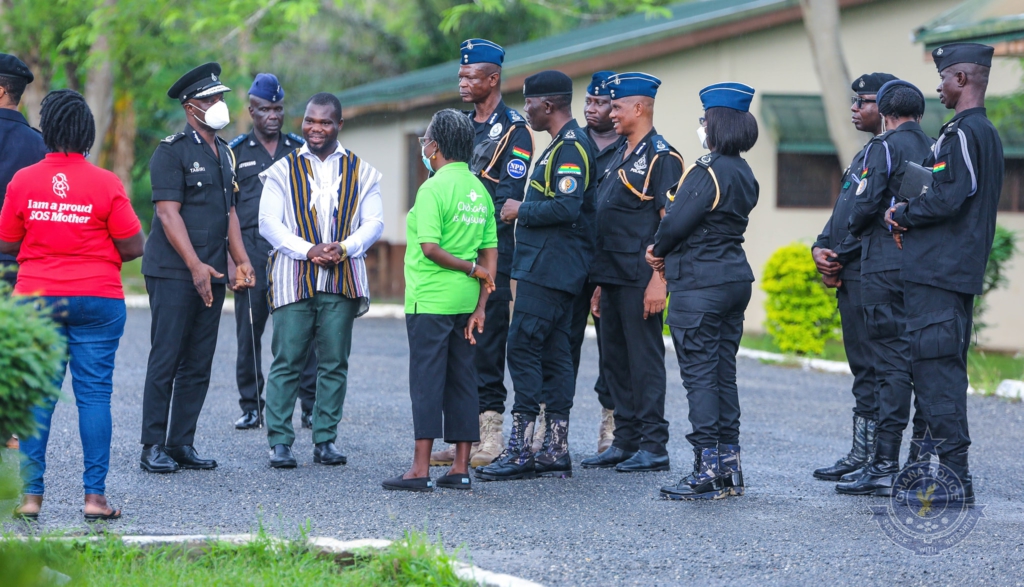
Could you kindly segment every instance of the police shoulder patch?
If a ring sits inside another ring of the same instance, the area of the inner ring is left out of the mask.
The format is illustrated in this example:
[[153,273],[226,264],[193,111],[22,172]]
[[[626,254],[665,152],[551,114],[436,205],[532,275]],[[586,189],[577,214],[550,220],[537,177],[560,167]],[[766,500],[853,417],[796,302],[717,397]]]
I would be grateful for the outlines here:
[[242,134],[232,140],[228,144],[229,148],[234,148],[239,145],[245,140],[247,136],[246,134]]
[[514,179],[520,179],[526,176],[528,168],[527,164],[520,159],[514,157],[509,159],[506,168],[508,175]]
[[562,177],[558,183],[558,190],[560,193],[567,194],[573,193],[577,188],[578,182],[575,178],[571,177]]
[[653,145],[656,153],[665,153],[670,152],[671,148],[667,141],[660,135],[655,135],[650,139]]
[[712,164],[717,157],[717,154],[713,153],[709,153],[704,155],[696,160],[696,164],[701,167],[706,168],[710,168]]
[[292,140],[296,141],[296,142],[301,145],[306,143],[303,137],[298,135],[294,133],[287,133],[287,135],[286,136]]
[[185,136],[185,133],[179,133],[172,135],[168,136],[161,141],[165,143],[173,143],[181,138]]

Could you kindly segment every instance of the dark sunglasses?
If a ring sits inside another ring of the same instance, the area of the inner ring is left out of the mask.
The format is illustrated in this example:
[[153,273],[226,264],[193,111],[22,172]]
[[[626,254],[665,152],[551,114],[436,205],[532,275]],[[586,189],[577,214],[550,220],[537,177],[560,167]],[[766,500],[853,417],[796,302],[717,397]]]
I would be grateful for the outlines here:
[[852,96],[851,99],[851,104],[856,106],[858,109],[863,107],[864,103],[875,103],[878,101],[874,99],[868,99],[858,96]]

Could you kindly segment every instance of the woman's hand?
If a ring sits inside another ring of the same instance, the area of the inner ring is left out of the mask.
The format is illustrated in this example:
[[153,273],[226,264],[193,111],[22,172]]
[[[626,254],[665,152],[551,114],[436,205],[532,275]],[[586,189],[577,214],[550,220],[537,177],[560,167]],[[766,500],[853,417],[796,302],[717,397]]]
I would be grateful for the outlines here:
[[481,281],[481,285],[484,287],[488,294],[493,293],[496,287],[492,277],[485,267],[477,263],[470,276]]
[[[475,345],[476,341],[473,332],[474,328],[478,333],[484,332],[485,314],[485,309],[482,307],[477,307],[468,320],[464,330],[464,335],[471,345]],[[491,286],[493,289],[493,282],[491,282]]]

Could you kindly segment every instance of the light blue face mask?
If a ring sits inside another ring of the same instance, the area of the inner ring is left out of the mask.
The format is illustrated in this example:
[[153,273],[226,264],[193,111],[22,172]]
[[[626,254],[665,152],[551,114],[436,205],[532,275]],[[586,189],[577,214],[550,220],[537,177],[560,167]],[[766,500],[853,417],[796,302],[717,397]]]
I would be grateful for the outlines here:
[[[425,154],[425,145],[421,147],[421,153],[422,161],[425,167],[429,173],[433,173],[434,171],[431,166],[429,158]],[[435,153],[436,155],[436,150]]]

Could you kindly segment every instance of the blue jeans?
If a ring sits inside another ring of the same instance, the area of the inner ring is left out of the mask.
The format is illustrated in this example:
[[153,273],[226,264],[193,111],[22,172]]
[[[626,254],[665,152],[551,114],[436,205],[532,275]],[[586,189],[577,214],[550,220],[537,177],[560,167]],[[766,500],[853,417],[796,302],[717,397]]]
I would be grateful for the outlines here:
[[[60,332],[67,340],[69,356],[55,385],[62,387],[66,365],[70,365],[72,384],[79,415],[79,428],[84,456],[83,486],[86,494],[104,494],[106,477],[109,467],[112,426],[110,404],[115,357],[126,319],[125,300],[98,297],[74,296],[70,297],[47,297],[41,298],[51,311]],[[25,495],[43,495],[44,489],[45,458],[55,401],[47,405],[34,407],[33,412],[40,429],[35,437],[22,439],[19,448],[23,455],[21,471]]]

